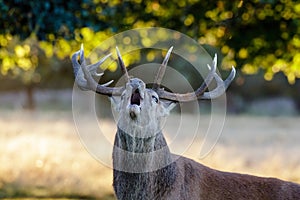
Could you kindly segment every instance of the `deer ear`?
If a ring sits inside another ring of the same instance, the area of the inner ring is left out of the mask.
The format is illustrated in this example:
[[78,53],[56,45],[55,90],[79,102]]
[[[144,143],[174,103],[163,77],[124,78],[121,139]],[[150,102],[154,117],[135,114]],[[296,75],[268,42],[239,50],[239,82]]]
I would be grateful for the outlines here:
[[119,112],[120,110],[120,98],[111,96],[112,97],[109,97],[112,107],[113,107],[114,111]]
[[177,103],[170,101],[163,101],[161,100],[160,102],[163,108],[163,109],[162,113],[161,113],[163,117],[165,117],[169,115],[171,110],[177,105]]

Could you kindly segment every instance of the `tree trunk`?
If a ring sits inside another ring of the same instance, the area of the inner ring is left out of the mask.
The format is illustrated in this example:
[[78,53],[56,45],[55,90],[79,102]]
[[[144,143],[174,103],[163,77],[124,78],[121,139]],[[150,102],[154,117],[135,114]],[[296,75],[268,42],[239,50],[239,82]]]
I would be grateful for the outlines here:
[[27,85],[25,89],[26,93],[26,101],[24,107],[26,109],[30,110],[34,110],[36,106],[35,104],[34,95],[33,97],[34,91],[34,86],[32,84],[28,84],[30,85]]

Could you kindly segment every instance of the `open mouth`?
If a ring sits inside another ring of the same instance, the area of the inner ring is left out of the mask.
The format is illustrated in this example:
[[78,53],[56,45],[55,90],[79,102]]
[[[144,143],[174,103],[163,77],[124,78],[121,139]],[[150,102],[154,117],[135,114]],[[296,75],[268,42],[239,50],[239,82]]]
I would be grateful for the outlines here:
[[142,98],[140,93],[139,89],[135,89],[131,96],[130,103],[130,110],[129,112],[131,119],[136,120],[138,115],[139,114],[141,109],[140,106]]
[[139,106],[141,101],[141,96],[139,90],[140,89],[137,89],[132,93],[131,98],[131,102],[130,100],[131,105],[135,105],[134,104]]

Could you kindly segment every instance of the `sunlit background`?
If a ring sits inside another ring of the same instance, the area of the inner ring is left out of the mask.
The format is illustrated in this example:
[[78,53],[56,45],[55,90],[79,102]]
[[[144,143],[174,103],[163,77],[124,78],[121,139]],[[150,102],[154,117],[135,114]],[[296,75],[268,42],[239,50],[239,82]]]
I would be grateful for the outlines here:
[[[290,0],[210,1],[198,0],[124,1],[92,0],[72,1],[48,0],[42,1],[34,0],[24,1],[0,1],[0,163],[0,198],[81,198],[114,199],[112,187],[112,170],[97,162],[86,150],[78,138],[72,117],[72,90],[74,79],[70,57],[84,43],[85,53],[91,63],[101,58],[93,51],[105,40],[116,34],[129,29],[145,27],[162,27],[175,30],[187,35],[202,45],[211,56],[218,54],[220,72],[223,78],[227,76],[232,65],[237,69],[237,76],[227,92],[227,118],[221,138],[215,149],[203,160],[199,161],[217,169],[247,173],[264,176],[274,176],[287,180],[300,182],[299,132],[300,128],[300,2]],[[139,63],[160,62],[164,53],[151,50],[124,56],[125,65],[132,67]],[[146,34],[139,35],[140,42],[147,47],[164,40],[163,32],[154,38]],[[121,73],[116,62],[112,62],[106,69],[105,80],[118,79]],[[187,69],[187,65],[181,63],[174,66],[185,75],[193,87],[197,87],[198,79]],[[135,38],[128,36],[115,44],[131,45],[135,42]],[[103,129],[113,131],[115,125],[108,118]],[[204,113],[204,122],[210,117]],[[108,53],[113,50],[103,48]],[[102,105],[110,108],[106,102]]]

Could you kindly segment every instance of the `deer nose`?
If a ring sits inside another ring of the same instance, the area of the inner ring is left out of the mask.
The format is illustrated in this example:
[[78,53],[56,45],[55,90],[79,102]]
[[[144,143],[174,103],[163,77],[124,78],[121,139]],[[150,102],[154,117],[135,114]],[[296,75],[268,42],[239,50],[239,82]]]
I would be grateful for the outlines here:
[[129,83],[133,90],[139,89],[141,90],[145,89],[145,83],[141,80],[137,78],[131,78]]
[[138,79],[134,78],[135,79],[130,79],[130,84],[133,89],[137,89],[138,88],[142,85],[142,81]]
[[139,88],[140,85],[136,83],[132,83],[130,84],[131,86],[133,91],[134,91]]

